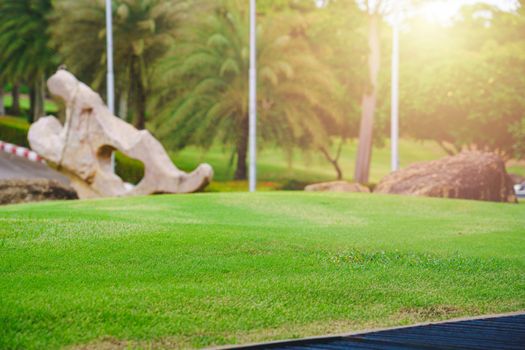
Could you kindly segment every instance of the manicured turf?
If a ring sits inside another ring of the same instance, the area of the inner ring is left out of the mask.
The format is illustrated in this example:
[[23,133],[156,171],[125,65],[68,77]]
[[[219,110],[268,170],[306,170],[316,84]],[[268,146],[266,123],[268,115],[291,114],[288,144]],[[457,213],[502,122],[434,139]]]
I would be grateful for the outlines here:
[[513,164],[512,166],[508,167],[507,166],[507,171],[512,174],[515,174],[520,175],[525,177],[525,162],[521,162],[521,164]]
[[[319,152],[313,152],[306,155],[298,151],[293,154],[291,165],[281,150],[272,147],[265,147],[258,153],[258,175],[261,180],[282,182],[292,180],[304,182],[335,180],[336,176],[335,170]],[[228,166],[230,155],[222,146],[214,146],[207,152],[191,146],[171,155],[178,166],[186,170],[194,169],[200,162],[208,162],[213,166],[215,173],[214,178],[218,181],[225,181],[233,178],[235,166]],[[435,142],[421,142],[409,139],[401,139],[400,144],[400,150],[401,166],[405,167],[412,163],[438,159],[447,155]],[[387,139],[385,147],[374,147],[371,161],[370,182],[376,183],[390,172],[390,147]],[[349,142],[343,147],[340,162],[345,179],[352,180],[354,175],[355,157],[357,150],[357,142]]]
[[204,194],[5,206],[0,209],[0,348],[49,349],[67,346],[87,348],[150,348],[197,347],[344,332],[365,328],[525,309],[525,205],[518,205],[374,195],[318,194],[277,192],[255,194]]
[[[55,113],[59,110],[55,102],[49,99],[46,99],[44,103],[45,111],[49,113]],[[29,110],[30,108],[30,101],[28,96],[23,94],[20,98],[20,108],[24,110]],[[13,100],[11,95],[4,95],[3,100],[4,98],[4,104],[6,108],[10,108],[12,105]]]

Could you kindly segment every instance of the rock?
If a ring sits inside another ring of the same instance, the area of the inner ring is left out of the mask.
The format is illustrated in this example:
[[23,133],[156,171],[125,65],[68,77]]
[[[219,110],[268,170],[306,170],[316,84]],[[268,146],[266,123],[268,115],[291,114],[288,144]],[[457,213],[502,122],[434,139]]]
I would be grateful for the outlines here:
[[368,193],[370,192],[369,188],[360,184],[356,183],[352,183],[344,181],[335,181],[331,182],[328,182],[309,185],[305,187],[305,191],[312,192],[363,192]]
[[512,180],[515,185],[525,184],[525,177],[521,176],[522,175],[513,174],[509,174]]
[[434,197],[454,198],[515,203],[516,199],[511,178],[506,172],[504,163],[496,154],[477,152],[464,152],[457,155],[430,162],[416,163],[406,168],[392,173],[384,178],[375,189],[375,193],[414,195]]
[[[51,93],[64,101],[66,106],[66,121],[64,126],[53,116],[41,118],[30,127],[28,137],[31,147],[45,159],[55,164],[58,170],[70,177],[72,185],[79,192],[80,198],[135,195],[143,195],[157,193],[186,193],[198,191],[206,186],[212,180],[213,170],[209,164],[201,164],[194,172],[188,173],[181,171],[174,165],[161,144],[146,130],[138,130],[131,125],[113,115],[104,104],[100,96],[65,70],[58,70],[48,81],[48,86]],[[127,188],[122,179],[113,173],[111,165],[111,155],[114,150],[118,150],[131,158],[141,161],[145,167],[144,178],[132,189]]]
[[0,204],[10,204],[32,202],[51,200],[59,200],[78,199],[77,194],[73,188],[55,180],[45,179],[20,179],[12,180],[0,180]]

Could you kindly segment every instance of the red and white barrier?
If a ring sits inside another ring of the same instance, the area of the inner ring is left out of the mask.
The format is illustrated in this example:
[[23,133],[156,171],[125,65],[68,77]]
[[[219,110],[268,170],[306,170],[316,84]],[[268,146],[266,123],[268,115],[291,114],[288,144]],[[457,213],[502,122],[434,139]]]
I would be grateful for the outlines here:
[[24,147],[22,147],[12,144],[4,142],[0,140],[0,151],[2,151],[18,156],[23,157],[31,161],[45,163],[45,160],[35,152]]

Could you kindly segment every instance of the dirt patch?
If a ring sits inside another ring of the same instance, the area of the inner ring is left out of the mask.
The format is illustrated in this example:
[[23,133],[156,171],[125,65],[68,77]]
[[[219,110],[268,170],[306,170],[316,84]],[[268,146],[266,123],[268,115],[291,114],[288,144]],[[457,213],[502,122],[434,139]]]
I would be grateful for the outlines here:
[[56,200],[79,199],[74,189],[69,186],[54,180],[44,179],[21,179],[19,180],[0,180],[0,204],[9,204],[33,202],[51,200]]
[[175,349],[188,349],[195,348],[188,340],[170,337],[164,339],[147,341],[141,340],[120,340],[108,337],[100,340],[91,342],[87,344],[73,345],[64,348],[68,350],[115,350],[148,349],[154,350]]
[[403,320],[416,321],[437,320],[454,318],[460,315],[465,314],[465,310],[453,306],[445,305],[434,305],[432,306],[424,307],[402,308],[397,316],[399,318]]

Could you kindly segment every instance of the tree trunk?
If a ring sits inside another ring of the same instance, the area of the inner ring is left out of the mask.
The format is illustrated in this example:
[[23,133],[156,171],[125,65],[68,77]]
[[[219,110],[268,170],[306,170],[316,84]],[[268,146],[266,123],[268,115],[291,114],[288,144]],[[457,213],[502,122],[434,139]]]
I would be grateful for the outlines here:
[[34,122],[33,117],[34,113],[35,99],[35,90],[34,86],[30,86],[29,89],[29,100],[30,100],[28,121],[30,124]]
[[247,180],[247,159],[248,143],[249,123],[249,119],[247,114],[242,121],[240,132],[237,143],[237,165],[234,177],[235,180]]
[[322,152],[325,156],[326,159],[331,163],[335,170],[337,175],[335,179],[339,181],[342,180],[343,176],[342,170],[337,159],[334,159],[329,156],[329,154],[322,151]]
[[447,146],[445,142],[441,140],[437,140],[439,141],[436,141],[439,145],[447,154],[447,155],[451,156],[457,154],[457,152],[455,152],[455,150],[448,146]]
[[143,85],[141,81],[138,81],[137,85],[136,94],[136,111],[137,115],[136,120],[136,128],[140,130],[145,129],[146,107],[146,99],[145,90]]
[[321,152],[325,157],[327,161],[331,163],[335,170],[337,175],[337,180],[341,180],[343,179],[343,175],[342,170],[339,164],[339,160],[344,142],[345,140],[342,138],[340,143],[336,154],[334,158],[331,156],[329,151],[324,147],[319,148]]
[[12,104],[10,112],[13,115],[19,115],[21,114],[20,107],[20,88],[19,83],[14,83],[12,89]]
[[4,115],[6,114],[5,110],[4,99],[4,90],[3,85],[4,84],[0,83],[0,115]]
[[40,117],[44,116],[45,110],[44,112],[45,91],[44,78],[40,77],[34,84],[32,91],[31,106],[31,122],[36,122]]
[[118,115],[121,119],[126,120],[128,119],[128,89],[124,88],[121,93],[119,97],[119,102]]
[[378,78],[380,67],[380,52],[379,29],[379,22],[380,18],[379,14],[375,13],[369,15],[369,28],[368,37],[370,53],[368,58],[369,72],[369,87],[365,93],[362,100],[362,114],[360,126],[359,141],[356,160],[355,173],[355,181],[359,183],[368,183],[369,179],[370,163],[372,150],[373,132],[374,117],[377,100]]

